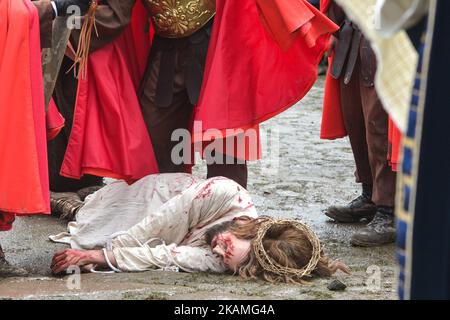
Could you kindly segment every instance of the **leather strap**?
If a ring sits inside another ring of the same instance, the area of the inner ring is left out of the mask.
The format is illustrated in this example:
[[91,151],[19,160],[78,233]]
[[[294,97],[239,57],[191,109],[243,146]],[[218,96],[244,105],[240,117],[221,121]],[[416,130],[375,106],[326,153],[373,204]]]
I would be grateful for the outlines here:
[[332,66],[330,71],[330,75],[335,79],[339,79],[342,73],[347,57],[351,44],[354,31],[350,21],[346,20],[344,24],[339,33],[339,40],[336,49],[335,55]]
[[351,80],[356,63],[357,60],[359,55],[359,50],[361,42],[362,36],[362,35],[361,31],[355,29],[353,38],[349,57],[348,61],[345,75],[344,82],[347,85]]

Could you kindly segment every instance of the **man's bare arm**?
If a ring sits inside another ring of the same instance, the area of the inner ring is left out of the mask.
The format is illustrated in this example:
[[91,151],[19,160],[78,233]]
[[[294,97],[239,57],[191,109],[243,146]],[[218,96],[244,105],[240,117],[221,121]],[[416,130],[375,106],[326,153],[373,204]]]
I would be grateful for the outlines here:
[[[102,268],[110,268],[105,256],[104,252],[101,250],[78,250],[68,249],[56,253],[52,260],[51,269],[54,274],[59,274],[65,272],[69,267],[76,266],[82,268],[86,266],[93,265]],[[116,268],[118,267],[116,260],[112,251],[105,251],[111,265]]]

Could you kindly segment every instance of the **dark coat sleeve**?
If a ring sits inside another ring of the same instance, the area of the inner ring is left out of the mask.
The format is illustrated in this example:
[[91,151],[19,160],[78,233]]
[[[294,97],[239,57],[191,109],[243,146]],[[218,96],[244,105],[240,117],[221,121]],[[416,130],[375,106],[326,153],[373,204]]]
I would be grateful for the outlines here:
[[54,14],[53,8],[49,0],[43,0],[39,1],[32,1],[38,10],[40,22],[41,48],[47,48],[51,47],[52,42],[52,25]]
[[[98,35],[94,33],[91,39],[91,51],[94,51],[104,46],[112,41],[120,35],[129,24],[131,20],[133,8],[136,0],[107,0],[102,2],[102,4],[98,6],[95,17],[97,32],[98,30]],[[80,33],[80,30],[72,30],[72,39],[77,46]]]

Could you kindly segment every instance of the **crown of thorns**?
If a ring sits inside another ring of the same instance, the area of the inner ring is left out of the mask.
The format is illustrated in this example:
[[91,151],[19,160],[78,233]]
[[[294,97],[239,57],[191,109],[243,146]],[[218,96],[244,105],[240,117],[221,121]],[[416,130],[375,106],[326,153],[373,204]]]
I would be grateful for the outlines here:
[[[269,219],[262,223],[253,242],[253,247],[255,255],[262,268],[273,273],[280,275],[294,277],[300,279],[310,275],[315,269],[321,257],[321,246],[320,241],[316,235],[308,226],[301,222],[296,220],[281,220]],[[279,264],[268,255],[263,245],[263,240],[267,232],[275,225],[286,225],[294,227],[303,232],[312,245],[312,255],[307,265],[300,269],[287,267]]]

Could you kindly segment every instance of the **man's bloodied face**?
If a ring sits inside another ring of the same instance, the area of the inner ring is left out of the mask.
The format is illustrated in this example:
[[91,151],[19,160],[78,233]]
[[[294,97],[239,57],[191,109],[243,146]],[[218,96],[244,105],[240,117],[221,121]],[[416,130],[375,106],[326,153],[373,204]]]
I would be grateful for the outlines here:
[[211,243],[211,247],[214,254],[218,255],[223,261],[226,267],[231,271],[236,272],[238,268],[245,260],[247,258],[251,248],[251,242],[248,240],[243,240],[238,238],[234,235],[228,231],[224,231],[216,234],[212,239]]

